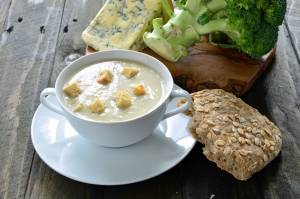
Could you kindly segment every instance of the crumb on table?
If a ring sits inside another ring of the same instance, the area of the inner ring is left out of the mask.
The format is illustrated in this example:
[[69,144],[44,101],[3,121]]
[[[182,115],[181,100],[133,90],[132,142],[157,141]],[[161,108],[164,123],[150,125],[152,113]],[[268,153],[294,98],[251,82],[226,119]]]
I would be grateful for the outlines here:
[[176,106],[177,107],[179,107],[187,102],[188,101],[184,98],[180,98],[177,103]]

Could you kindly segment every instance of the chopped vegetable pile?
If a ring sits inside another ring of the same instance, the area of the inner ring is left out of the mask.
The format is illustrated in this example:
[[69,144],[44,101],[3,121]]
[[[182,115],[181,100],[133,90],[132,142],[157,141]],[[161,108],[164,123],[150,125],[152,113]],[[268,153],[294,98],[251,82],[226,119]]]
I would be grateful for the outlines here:
[[286,0],[179,0],[175,1],[177,9],[175,13],[167,0],[163,0],[163,7],[169,18],[165,24],[162,18],[157,18],[153,20],[153,31],[145,33],[143,39],[147,46],[161,56],[170,61],[177,61],[179,58],[188,54],[188,48],[199,42],[202,35],[209,35],[210,41],[216,44],[220,43],[224,47],[234,47],[254,58],[259,58],[265,54],[273,48],[277,40],[278,34],[278,28],[282,23],[286,9]]

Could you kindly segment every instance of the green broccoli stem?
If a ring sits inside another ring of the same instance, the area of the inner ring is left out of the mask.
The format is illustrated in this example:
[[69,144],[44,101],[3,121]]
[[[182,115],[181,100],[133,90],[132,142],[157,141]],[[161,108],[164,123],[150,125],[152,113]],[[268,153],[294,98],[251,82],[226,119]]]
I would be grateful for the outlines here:
[[215,19],[217,20],[212,20],[207,23],[204,25],[196,24],[195,27],[196,30],[200,35],[207,34],[218,31],[225,32],[229,29],[228,24],[228,19]]
[[194,19],[192,15],[187,11],[185,10],[181,10],[178,14],[171,18],[163,27],[163,28],[165,31],[166,32],[170,32],[175,27],[179,28],[183,30],[188,27],[189,27],[192,21],[194,21]]
[[218,12],[214,13],[211,19],[215,19],[224,18],[226,17],[226,13],[225,10],[221,9],[223,10],[219,10]]
[[212,0],[210,1],[209,1],[206,5],[208,9],[212,12],[216,12],[225,8],[226,4],[225,0]]
[[168,22],[164,25],[161,24],[163,23],[162,19],[157,19],[153,20],[153,26],[154,28],[152,33],[144,33],[144,41],[148,47],[160,55],[168,60],[173,61],[177,61],[181,57],[187,54],[188,48],[192,46],[199,41],[201,35],[210,33],[216,31],[230,32],[234,36],[238,36],[236,33],[229,30],[228,20],[225,18],[209,19],[208,22],[203,25],[199,24],[197,19],[202,15],[209,12],[209,17],[219,13],[221,13],[217,15],[223,16],[222,9],[225,8],[226,4],[225,0],[210,0],[207,2],[209,0],[187,0],[186,4],[179,12],[172,16]]
[[[197,0],[199,1],[191,0],[187,0],[185,5],[185,9],[180,11],[178,14],[173,17],[163,26],[163,30],[166,34],[165,35],[167,38],[175,34],[177,39],[170,39],[175,42],[176,40],[184,41],[187,39],[180,39],[180,35],[176,34],[178,29],[182,32],[188,27],[192,26],[199,35],[207,34],[218,31],[222,32],[226,32],[230,38],[234,39],[240,36],[238,31],[232,30],[232,27],[230,26],[224,10],[226,4],[225,0]],[[196,20],[206,12],[210,12],[213,18],[207,23],[203,25],[199,24],[200,23]],[[184,44],[181,41],[181,45],[188,46]],[[197,41],[189,42],[190,43],[194,43]],[[197,13],[194,12],[197,10]]]
[[238,30],[234,30],[229,24],[229,20],[226,18],[221,18],[219,19],[215,19],[210,21],[206,24],[204,25],[196,24],[195,27],[196,31],[201,35],[208,34],[216,32],[223,32],[227,34],[232,40],[236,40],[239,36],[240,38],[240,34]]
[[[189,27],[193,27],[199,35],[209,34],[210,33],[218,31],[224,32],[228,33],[231,37],[238,37],[239,35],[238,31],[232,30],[232,27],[229,26],[227,18],[218,18],[210,21],[204,25],[199,24],[190,14],[189,12],[184,10],[185,11],[182,11],[177,15],[171,19],[170,19],[168,23],[163,26],[163,30],[166,36],[168,37],[176,35],[176,37],[177,37],[181,36],[177,34],[179,29],[182,32]],[[191,21],[196,21],[192,24]]]
[[207,34],[218,31],[225,32],[231,31],[229,27],[228,20],[227,18],[222,18],[220,19],[210,20],[209,22],[204,25],[203,25],[196,23],[195,23],[194,27],[195,29],[200,35]]
[[188,0],[185,5],[183,9],[185,9],[189,11],[192,15],[199,15],[201,12],[202,14],[204,10],[208,10],[211,12],[216,12],[225,8],[226,4],[225,0],[196,0],[198,1],[192,0]]
[[198,1],[192,0],[187,0],[186,4],[185,5],[182,9],[188,10],[190,13],[190,14],[194,15],[198,13],[200,12],[198,11],[202,12],[200,11],[205,7],[206,10],[205,1],[203,0],[196,0]]

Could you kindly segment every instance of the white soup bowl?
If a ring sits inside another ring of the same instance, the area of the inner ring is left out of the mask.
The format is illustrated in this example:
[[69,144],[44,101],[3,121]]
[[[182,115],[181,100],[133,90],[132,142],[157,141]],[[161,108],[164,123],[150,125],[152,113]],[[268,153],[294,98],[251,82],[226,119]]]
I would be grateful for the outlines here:
[[[187,110],[191,103],[191,99],[189,93],[183,90],[173,90],[173,79],[169,71],[165,65],[153,57],[143,53],[129,50],[111,50],[98,52],[84,56],[73,62],[61,71],[55,83],[55,88],[47,88],[42,91],[40,97],[41,103],[48,108],[53,111],[64,116],[75,130],[83,137],[92,142],[107,147],[124,147],[138,142],[150,135],[162,120]],[[149,111],[140,117],[129,120],[116,122],[94,121],[82,118],[76,115],[68,108],[67,108],[63,99],[63,87],[74,74],[84,68],[96,63],[107,61],[113,61],[115,60],[123,60],[137,62],[151,68],[160,74],[164,88],[163,94],[159,102]],[[166,112],[167,105],[171,99],[176,97],[182,97],[186,99],[186,103],[179,107],[177,107],[170,111]],[[46,97],[49,95],[54,95],[59,103],[59,107],[48,101]]]

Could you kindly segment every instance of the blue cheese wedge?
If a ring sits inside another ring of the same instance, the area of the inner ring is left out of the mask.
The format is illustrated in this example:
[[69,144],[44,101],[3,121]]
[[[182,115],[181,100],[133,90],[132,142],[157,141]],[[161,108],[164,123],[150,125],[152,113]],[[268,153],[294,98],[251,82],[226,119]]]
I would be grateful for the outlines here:
[[142,39],[144,32],[148,31],[152,28],[151,23],[154,18],[161,16],[161,0],[107,0],[103,7],[82,34],[82,38],[87,45],[99,51],[103,50],[114,49],[121,49],[142,50],[144,47],[143,39]]

